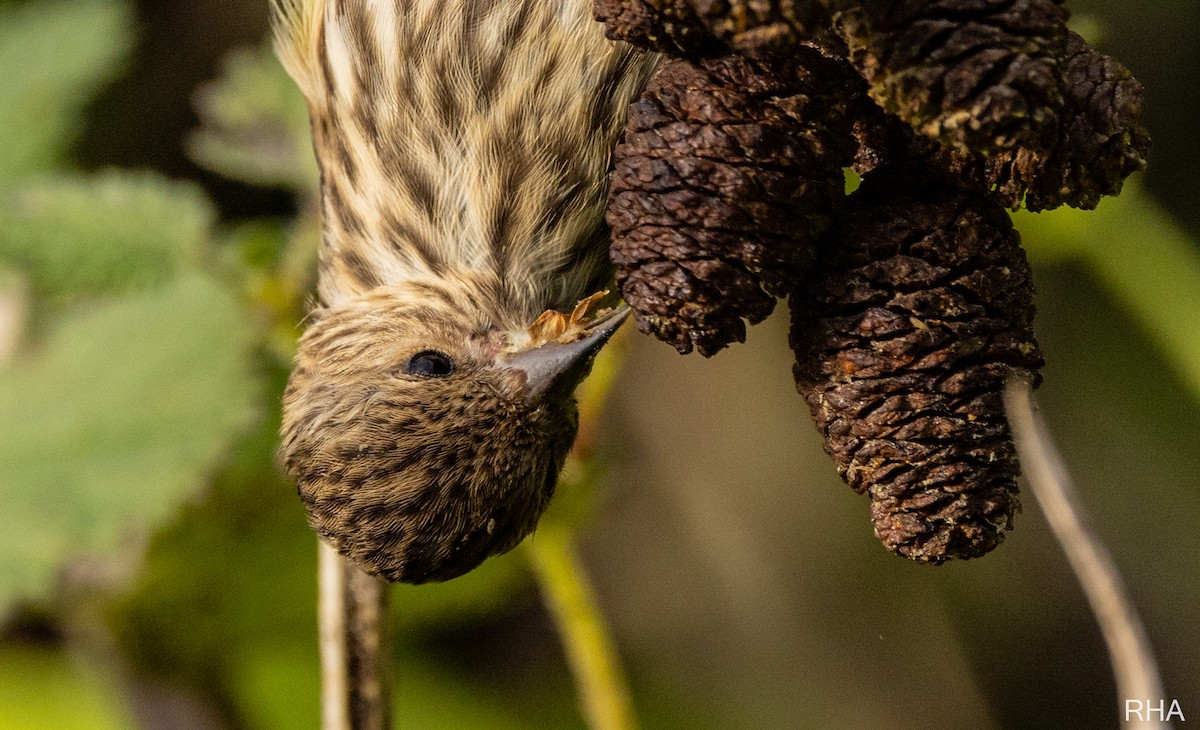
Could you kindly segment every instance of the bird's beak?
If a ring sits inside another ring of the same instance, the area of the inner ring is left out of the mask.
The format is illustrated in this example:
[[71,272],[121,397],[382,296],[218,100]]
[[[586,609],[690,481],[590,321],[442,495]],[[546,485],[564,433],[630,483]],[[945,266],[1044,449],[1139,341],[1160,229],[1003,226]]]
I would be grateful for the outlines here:
[[623,305],[591,324],[580,339],[565,344],[552,342],[507,356],[504,361],[505,366],[522,371],[526,377],[525,397],[528,402],[538,401],[554,394],[568,396],[590,371],[595,355],[625,320],[630,309]]

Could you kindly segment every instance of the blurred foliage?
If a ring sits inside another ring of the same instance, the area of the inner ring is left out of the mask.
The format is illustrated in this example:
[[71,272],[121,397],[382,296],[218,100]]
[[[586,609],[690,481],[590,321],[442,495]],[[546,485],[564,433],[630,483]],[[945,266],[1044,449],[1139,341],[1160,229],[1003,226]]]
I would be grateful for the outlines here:
[[[0,428],[7,436],[0,448],[0,498],[6,503],[0,548],[0,613],[16,599],[44,598],[65,559],[115,551],[171,513],[183,498],[203,485],[205,474],[253,416],[257,389],[250,359],[251,332],[230,289],[206,274],[201,258],[215,214],[198,189],[144,174],[113,171],[89,179],[54,171],[54,162],[70,140],[67,120],[104,79],[129,44],[128,16],[121,5],[106,3],[5,7],[4,32],[13,49],[33,54],[35,47],[64,49],[47,69],[14,59],[13,67],[32,76],[17,87],[22,105],[0,114],[0,136],[34,181],[0,188],[0,263],[32,281],[33,307],[44,327],[0,367]],[[77,39],[80,26],[97,33]],[[54,100],[54,109],[45,109],[37,100]]]
[[[235,288],[215,275],[210,263],[215,212],[199,188],[146,173],[111,170],[89,177],[65,170],[65,158],[88,100],[114,73],[132,40],[131,15],[123,2],[37,2],[0,8],[0,139],[0,266],[17,275],[5,277],[6,294],[30,300],[0,313],[17,332],[30,311],[17,347],[0,362],[0,451],[0,501],[0,615],[10,614],[16,605],[45,604],[66,575],[88,586],[106,586],[126,571],[105,566],[134,563],[147,535],[207,485],[209,473],[260,412],[261,390],[255,358],[255,329]],[[127,727],[120,703],[73,668],[60,654],[30,647],[15,655],[6,650],[0,663],[0,716],[7,727]]]
[[110,80],[130,47],[133,38],[130,8],[121,0],[51,0],[30,4],[0,5],[0,115],[0,181],[40,172],[60,163],[79,129],[84,106],[102,83]]
[[[316,179],[303,100],[267,48],[240,49],[195,97],[201,126],[185,141],[193,159],[223,177],[265,186],[285,187],[298,197],[297,217],[223,221],[197,185],[162,178],[151,171],[107,170],[87,175],[68,163],[85,108],[123,65],[134,36],[129,8],[118,0],[27,0],[0,4],[0,332],[9,324],[21,332],[10,355],[0,333],[0,613],[42,619],[66,628],[70,642],[0,640],[0,728],[130,728],[138,688],[180,687],[231,728],[312,727],[317,710],[315,543],[291,484],[278,473],[278,404],[310,290],[319,228],[309,199]],[[592,533],[602,598],[615,604],[639,662],[634,686],[638,707],[650,727],[870,727],[875,698],[904,692],[923,677],[896,676],[888,661],[926,661],[902,654],[906,618],[916,643],[937,644],[935,626],[947,604],[967,617],[947,638],[973,661],[995,716],[990,722],[1010,726],[1004,707],[1027,691],[997,660],[1013,636],[1039,636],[1039,672],[1072,660],[1057,656],[1056,637],[1088,642],[1052,592],[1071,584],[1045,565],[1016,562],[1024,539],[1039,544],[1028,514],[1003,555],[933,573],[882,557],[864,529],[861,508],[842,486],[830,485],[825,516],[761,521],[739,534],[737,510],[777,512],[767,496],[806,478],[789,472],[786,486],[757,476],[768,459],[753,449],[794,450],[758,412],[740,427],[729,426],[744,395],[772,382],[753,367],[775,367],[786,382],[788,353],[754,364],[739,349],[710,362],[680,362],[668,353],[669,375],[655,379],[645,357],[632,364],[646,388],[667,389],[704,370],[721,375],[720,385],[700,390],[700,415],[638,431],[622,448],[621,462],[655,461],[633,477],[624,496],[644,533],[622,533],[620,520]],[[1178,510],[1166,521],[1152,499],[1122,491],[1135,474],[1096,490],[1107,502],[1100,523],[1129,515],[1164,527],[1125,550],[1145,564],[1193,550],[1196,496],[1189,492],[1187,432],[1155,444],[1170,424],[1194,424],[1195,412],[1127,382],[1160,360],[1143,351],[1124,362],[1113,351],[1141,345],[1140,333],[1111,331],[1114,303],[1104,300],[1082,313],[1066,308],[1078,271],[1090,271],[1200,397],[1200,248],[1136,183],[1096,211],[1017,216],[1051,311],[1090,317],[1084,325],[1043,320],[1049,353],[1068,363],[1074,352],[1054,345],[1062,332],[1085,332],[1072,369],[1102,393],[1053,390],[1070,381],[1052,361],[1043,392],[1068,422],[1109,429],[1151,455],[1155,464],[1137,476],[1162,488]],[[398,647],[398,714],[422,728],[581,727],[562,655],[538,612],[534,587],[521,553],[489,561],[466,577],[442,585],[397,587],[392,600]],[[601,458],[571,458],[545,526],[574,532],[598,511],[597,482],[611,478]],[[877,687],[860,707],[834,707],[825,699],[829,686],[858,690],[862,680],[842,672],[854,656],[875,659],[893,687]],[[585,410],[597,408],[617,369],[618,353],[611,346],[580,394]],[[816,602],[809,593],[773,589],[780,563],[793,567],[784,575],[839,589]],[[791,655],[778,646],[829,645],[827,666],[788,665]],[[638,406],[664,419],[694,394],[656,402],[649,390],[638,392]],[[731,441],[742,431],[754,431],[735,466],[703,438]],[[722,610],[702,603],[713,598],[727,609],[753,603],[754,614],[733,613],[735,628],[703,622]],[[883,714],[907,727],[923,716],[911,705]],[[1102,463],[1083,428],[1066,443]],[[787,549],[742,559],[786,531]],[[1132,431],[1128,422],[1105,416],[1114,402],[1136,412]],[[733,584],[710,578],[709,558],[736,575]],[[728,650],[749,642],[765,653],[745,661]],[[732,498],[704,485],[734,468],[737,477],[724,479]],[[775,603],[786,605],[789,620],[812,622],[789,634]],[[645,502],[670,497],[663,485],[679,478],[678,504]],[[848,504],[855,530],[842,525],[833,505]],[[779,696],[813,710],[799,719]],[[895,613],[863,619],[864,606]],[[455,642],[470,645],[465,662],[453,649]],[[779,405],[805,419],[798,401]],[[690,612],[672,617],[674,599]],[[1100,481],[1100,467],[1079,474]]]
[[200,189],[188,184],[172,183],[154,174],[111,170],[92,177],[58,175],[22,185],[0,198],[0,260],[26,274],[33,282],[35,295],[52,304],[83,297],[132,291],[164,283],[184,269],[200,264],[216,214]]
[[1080,211],[1066,208],[1035,215],[1022,211],[1015,218],[1024,238],[1033,263],[1061,263],[1068,260],[1081,261],[1138,322],[1159,348],[1200,402],[1200,245],[1167,213],[1145,194],[1135,177],[1119,197],[1104,200],[1096,211]]
[[131,719],[113,692],[113,687],[94,671],[80,671],[67,656],[30,647],[6,648],[0,655],[0,726],[8,730],[42,730],[50,728],[68,728],[72,730],[116,730],[131,727]]
[[276,59],[268,46],[259,49],[236,51],[227,58],[221,80],[202,88],[197,100],[197,107],[204,125],[190,137],[190,155],[203,166],[229,177],[253,184],[283,187],[299,191],[309,191],[315,184],[318,173],[311,149],[307,109],[301,93]]

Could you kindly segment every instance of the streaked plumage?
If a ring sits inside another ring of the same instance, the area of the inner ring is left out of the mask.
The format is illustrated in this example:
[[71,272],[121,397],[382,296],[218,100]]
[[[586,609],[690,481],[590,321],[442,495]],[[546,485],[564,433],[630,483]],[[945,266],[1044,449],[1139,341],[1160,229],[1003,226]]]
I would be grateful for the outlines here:
[[379,285],[407,279],[442,276],[457,269],[491,273],[509,308],[527,315],[569,306],[593,290],[607,269],[601,217],[608,160],[625,118],[625,108],[644,82],[655,59],[605,39],[587,0],[280,0],[277,51],[309,101],[316,153],[321,164],[326,243],[322,259],[321,298],[331,306]]
[[[558,344],[532,340],[528,329],[546,309],[564,310],[606,285],[609,275],[602,212],[610,153],[623,126],[626,106],[645,82],[656,59],[605,39],[587,0],[276,0],[277,52],[308,101],[321,180],[323,224],[319,287],[322,305],[304,337],[284,402],[283,452],[316,528],[329,542],[372,572],[411,582],[450,578],[513,546],[535,526],[575,432],[572,389],[615,324],[566,334]],[[428,351],[453,364],[452,372],[441,373]]]

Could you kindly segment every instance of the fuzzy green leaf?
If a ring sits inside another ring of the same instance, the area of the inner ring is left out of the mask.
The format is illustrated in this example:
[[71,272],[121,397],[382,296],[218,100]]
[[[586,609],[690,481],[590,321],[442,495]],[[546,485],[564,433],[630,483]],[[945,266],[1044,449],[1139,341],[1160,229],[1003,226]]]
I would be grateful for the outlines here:
[[231,54],[226,61],[222,78],[202,89],[196,105],[204,125],[190,138],[190,155],[200,164],[226,176],[259,185],[281,186],[299,191],[313,190],[317,181],[317,169],[311,146],[307,109],[302,95],[269,49],[255,51],[244,50]]
[[0,141],[0,179],[10,179],[54,167],[72,142],[84,106],[104,82],[112,78],[132,44],[132,23],[128,6],[118,0],[59,0],[0,6]]
[[58,568],[66,558],[112,554],[162,519],[205,482],[206,475],[254,415],[253,403],[258,389],[250,365],[251,330],[231,293],[204,275],[189,272],[164,288],[101,304],[63,324],[49,336],[40,351],[0,369],[0,480],[0,611],[16,598],[44,596]]
[[215,218],[213,207],[198,188],[150,174],[111,170],[90,178],[56,178],[28,184],[24,188],[0,195],[0,262],[27,275],[37,295],[56,298],[132,289],[166,280],[184,262],[197,259]]

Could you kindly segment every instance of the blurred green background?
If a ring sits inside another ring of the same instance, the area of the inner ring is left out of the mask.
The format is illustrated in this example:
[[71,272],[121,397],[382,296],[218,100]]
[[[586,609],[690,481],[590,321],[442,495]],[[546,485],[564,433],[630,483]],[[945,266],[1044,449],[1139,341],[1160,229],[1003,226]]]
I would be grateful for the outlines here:
[[[314,542],[293,489],[274,466],[278,402],[312,279],[316,240],[307,195],[315,179],[302,103],[266,48],[266,2],[237,0],[0,0],[0,728],[300,728],[317,726]],[[865,503],[838,480],[792,383],[784,307],[746,343],[707,361],[627,332],[622,370],[600,430],[595,490],[558,498],[590,505],[578,528],[585,559],[628,669],[637,709],[648,728],[1100,728],[1120,725],[1105,648],[1076,583],[1031,498],[1005,545],[984,559],[932,569],[888,555],[872,537]],[[1123,570],[1161,661],[1167,692],[1193,721],[1200,716],[1200,180],[1200,13],[1192,1],[1073,0],[1077,27],[1130,67],[1147,87],[1149,125],[1155,141],[1149,170],[1095,212],[1018,215],[1038,282],[1038,328],[1048,363],[1039,397],[1101,534]],[[411,728],[582,728],[563,651],[519,552],[448,584],[394,590],[399,719]]]

